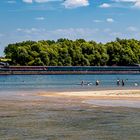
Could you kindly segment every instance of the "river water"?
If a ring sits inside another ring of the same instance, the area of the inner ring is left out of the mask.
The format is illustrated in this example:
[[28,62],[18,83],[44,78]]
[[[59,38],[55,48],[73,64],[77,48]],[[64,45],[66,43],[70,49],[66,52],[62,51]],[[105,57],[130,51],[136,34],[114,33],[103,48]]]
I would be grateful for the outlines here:
[[[18,90],[22,91],[28,90],[26,91],[41,90],[50,90],[54,91],[69,90],[90,90],[106,88],[112,89],[116,88],[140,88],[140,75],[136,74],[137,75],[119,75],[113,74],[109,75],[105,74],[106,75],[4,75],[0,76],[0,91],[18,91]],[[118,87],[116,83],[117,79],[122,80],[124,80],[125,85],[122,87],[121,85]],[[100,82],[99,86],[95,86],[95,81],[97,80],[101,81]],[[81,85],[81,81],[84,81],[84,85],[82,87]]]

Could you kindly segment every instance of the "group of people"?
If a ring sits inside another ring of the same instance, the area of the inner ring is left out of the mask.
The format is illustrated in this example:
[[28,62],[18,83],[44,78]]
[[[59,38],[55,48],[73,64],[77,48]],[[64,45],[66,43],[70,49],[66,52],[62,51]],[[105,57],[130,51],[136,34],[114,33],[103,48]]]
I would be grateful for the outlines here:
[[[82,79],[81,84],[81,86],[86,85],[91,85],[92,83],[91,82],[87,82],[85,83]],[[99,80],[96,80],[95,85],[98,86],[100,82]]]
[[[120,80],[118,78],[116,83],[118,87],[119,86],[121,85],[122,87],[125,86],[125,80]],[[91,82],[84,82],[82,79],[81,84],[81,86],[88,85],[93,85],[93,83]],[[96,86],[99,86],[100,82],[99,80],[96,80],[95,83]],[[136,82],[135,81],[134,86],[138,86],[138,83]]]
[[124,80],[121,80],[121,82],[118,78],[117,82],[117,86],[120,86],[120,83],[123,87],[125,85]]

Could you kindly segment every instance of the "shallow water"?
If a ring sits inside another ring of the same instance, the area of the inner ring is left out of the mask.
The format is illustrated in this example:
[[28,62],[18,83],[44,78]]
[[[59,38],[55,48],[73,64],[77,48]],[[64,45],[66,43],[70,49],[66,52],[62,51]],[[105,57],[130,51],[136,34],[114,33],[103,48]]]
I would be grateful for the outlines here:
[[[54,91],[69,90],[79,90],[77,89],[84,90],[91,90],[105,88],[136,88],[140,89],[140,75],[120,75],[113,74],[109,75],[4,75],[0,76],[0,91],[17,91],[21,90],[25,91],[42,90],[50,90]],[[125,81],[125,85],[124,87],[120,86],[118,87],[116,84],[117,79],[123,80]],[[97,80],[101,81],[100,82],[99,86],[95,86],[95,81]],[[85,84],[84,86],[81,86],[81,81],[83,80]],[[136,82],[138,86],[134,86]],[[86,84],[89,83],[91,84]]]
[[101,106],[116,107],[127,107],[136,108],[140,108],[140,101],[132,100],[120,100],[122,99],[118,100],[110,100],[112,99],[108,100],[99,100],[96,99],[92,100],[88,100],[84,102],[90,104],[97,106]]

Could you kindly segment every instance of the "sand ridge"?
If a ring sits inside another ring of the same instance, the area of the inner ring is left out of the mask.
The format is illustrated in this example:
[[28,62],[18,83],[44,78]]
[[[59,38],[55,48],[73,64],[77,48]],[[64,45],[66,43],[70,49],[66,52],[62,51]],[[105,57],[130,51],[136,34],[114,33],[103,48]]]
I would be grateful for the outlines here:
[[128,90],[124,89],[126,90],[105,90],[89,91],[67,91],[63,92],[47,93],[40,93],[37,95],[46,97],[49,96],[54,96],[54,97],[58,96],[69,97],[79,97],[90,98],[88,97],[93,98],[91,97],[95,98],[93,97],[104,98],[116,98],[114,97],[119,98],[133,98],[140,99],[140,91],[139,89],[135,90],[127,89]]

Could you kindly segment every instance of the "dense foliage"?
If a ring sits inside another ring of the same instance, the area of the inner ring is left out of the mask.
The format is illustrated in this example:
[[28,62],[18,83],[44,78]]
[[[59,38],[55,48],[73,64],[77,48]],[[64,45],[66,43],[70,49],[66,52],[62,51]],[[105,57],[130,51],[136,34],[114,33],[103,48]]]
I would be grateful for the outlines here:
[[74,41],[66,39],[58,39],[57,41],[45,40],[36,42],[34,41],[27,41],[13,44],[9,44],[5,49],[4,51],[6,58],[11,59],[11,64],[14,65],[24,65],[35,66],[39,65],[56,66],[94,66],[115,65],[132,65],[140,63],[140,41],[139,41],[132,39],[129,40],[116,38],[118,39],[115,40],[117,41],[106,43],[107,44],[97,43],[93,41],[86,41],[82,39],[79,39]]

